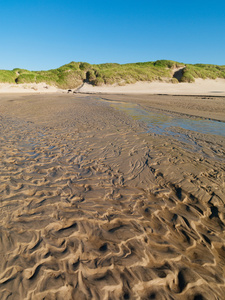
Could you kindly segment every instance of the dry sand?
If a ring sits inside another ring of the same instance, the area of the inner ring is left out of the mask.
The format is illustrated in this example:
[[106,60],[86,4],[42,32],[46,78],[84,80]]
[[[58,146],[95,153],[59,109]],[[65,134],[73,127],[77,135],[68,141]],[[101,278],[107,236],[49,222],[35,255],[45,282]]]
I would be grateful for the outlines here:
[[[146,125],[130,118],[96,96],[90,95],[12,95],[0,95],[0,150],[0,238],[0,299],[196,299],[224,299],[225,291],[225,233],[225,182],[225,137],[184,131],[193,143],[187,144],[167,136],[146,133]],[[147,109],[154,108],[186,113],[224,120],[225,99],[221,98],[206,99],[189,97],[189,105],[186,97],[100,95],[108,100],[138,103]]]
[[78,89],[79,92],[86,93],[117,93],[128,94],[132,93],[139,94],[162,94],[185,95],[218,95],[225,96],[225,79],[218,79],[214,80],[208,79],[202,80],[204,79],[196,79],[194,83],[177,83],[177,84],[162,82],[139,82],[132,84],[122,86],[114,85],[93,86],[89,84],[85,83],[82,87]]
[[[73,90],[80,93],[92,93],[127,94],[158,94],[181,95],[198,95],[221,96],[225,96],[225,79],[218,78],[214,80],[208,79],[196,79],[194,83],[179,83],[175,84],[171,83],[158,81],[150,82],[138,82],[134,84],[129,84],[122,86],[116,85],[112,85],[94,86],[90,84],[86,83],[82,84],[81,87]],[[47,93],[64,93],[68,90],[63,90],[45,83],[38,83],[16,84],[0,83],[0,94],[14,93],[18,94],[19,93],[25,94],[24,93],[40,94]]]
[[34,83],[18,84],[0,83],[0,94],[5,94],[12,93],[19,94],[17,93],[27,94],[27,93],[31,94],[35,93],[36,94],[43,93],[41,94],[50,93],[62,92],[64,91],[60,89],[50,85],[43,83],[37,83],[39,84]]

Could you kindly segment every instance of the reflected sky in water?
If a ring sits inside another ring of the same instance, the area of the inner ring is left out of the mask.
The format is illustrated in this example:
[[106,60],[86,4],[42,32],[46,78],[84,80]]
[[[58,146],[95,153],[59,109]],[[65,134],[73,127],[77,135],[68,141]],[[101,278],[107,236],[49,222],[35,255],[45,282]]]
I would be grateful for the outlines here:
[[124,103],[120,102],[114,103],[111,102],[111,106],[124,112],[130,116],[134,119],[147,123],[150,132],[153,132],[159,134],[168,133],[172,135],[173,131],[170,127],[177,127],[205,134],[211,134],[216,135],[225,136],[225,123],[217,121],[198,118],[189,118],[191,117],[186,118],[178,116],[172,116],[167,114],[152,112],[147,111],[141,108],[136,104],[128,103]]

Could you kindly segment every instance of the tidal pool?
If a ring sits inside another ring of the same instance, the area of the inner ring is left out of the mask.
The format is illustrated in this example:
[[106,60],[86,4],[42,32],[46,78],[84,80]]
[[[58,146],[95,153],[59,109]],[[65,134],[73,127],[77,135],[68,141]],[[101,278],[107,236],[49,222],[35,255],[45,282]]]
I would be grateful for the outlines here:
[[172,135],[177,134],[175,128],[180,128],[197,132],[205,134],[210,134],[214,135],[225,136],[225,123],[223,122],[212,120],[192,117],[185,118],[181,116],[170,115],[165,113],[151,112],[144,109],[139,106],[139,105],[131,103],[114,102],[114,103],[108,101],[112,107],[124,112],[136,120],[139,120],[147,124],[149,131],[158,134],[166,134]]

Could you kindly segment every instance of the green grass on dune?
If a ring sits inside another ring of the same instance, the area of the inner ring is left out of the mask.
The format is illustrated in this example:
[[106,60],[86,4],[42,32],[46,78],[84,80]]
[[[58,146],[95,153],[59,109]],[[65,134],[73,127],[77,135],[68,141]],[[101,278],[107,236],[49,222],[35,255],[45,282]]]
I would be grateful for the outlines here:
[[194,82],[196,78],[209,78],[213,79],[218,78],[225,78],[225,66],[210,65],[204,64],[197,64],[193,65],[189,64],[185,65],[185,64],[169,60],[159,60],[154,62],[145,62],[125,64],[110,63],[100,64],[91,64],[84,62],[74,62],[64,65],[59,68],[46,71],[32,71],[16,68],[10,71],[6,70],[0,70],[0,83],[38,83],[45,82],[46,84],[53,85],[60,88],[67,89],[77,88],[79,86],[85,81],[97,86],[105,84],[117,84],[122,85],[132,83],[139,81],[151,81],[158,80],[177,83],[178,81],[173,76],[175,68],[183,68],[183,73],[180,82]]
[[171,61],[161,60],[163,61],[150,62],[140,63],[124,64],[122,65],[114,63],[110,63],[97,65],[91,65],[87,73],[87,79],[90,83],[94,85],[111,84],[117,84],[122,85],[132,83],[139,81],[149,81],[158,80],[171,79],[173,74],[173,69],[180,66],[184,66],[184,64],[179,63]]
[[16,71],[15,73],[12,69],[12,71],[4,70],[0,70],[0,83],[15,83],[15,80],[17,76]]
[[210,78],[208,79],[225,78],[225,66],[212,65],[206,64],[196,64],[194,65],[187,65],[184,70],[183,76],[181,79],[182,82],[194,82],[195,80],[195,78],[200,78],[205,79]]

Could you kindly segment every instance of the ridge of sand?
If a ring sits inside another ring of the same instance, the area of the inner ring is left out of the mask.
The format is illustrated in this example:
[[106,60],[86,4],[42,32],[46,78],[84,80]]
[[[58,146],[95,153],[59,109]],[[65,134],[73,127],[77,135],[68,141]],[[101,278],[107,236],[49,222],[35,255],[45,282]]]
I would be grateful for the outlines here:
[[126,94],[130,93],[145,94],[161,94],[184,95],[218,95],[225,96],[225,79],[218,79],[220,78],[214,80],[210,79],[196,79],[194,83],[177,83],[177,84],[158,81],[150,82],[138,82],[134,84],[129,84],[124,86],[114,85],[93,86],[93,85],[86,83],[83,84],[82,87],[77,89],[77,92],[82,93],[113,93],[117,94],[119,93]]
[[[58,299],[79,300],[96,299],[185,299],[189,300],[200,299],[224,299],[225,291],[224,269],[225,265],[225,183],[225,139],[220,136],[214,136],[184,131],[193,143],[189,144],[178,141],[170,136],[161,136],[146,132],[144,125],[113,108],[96,96],[62,94],[42,95],[14,95],[0,95],[0,281],[0,298],[9,300]],[[204,107],[204,99],[200,100],[198,106],[194,107],[198,112],[200,104]],[[140,100],[132,98],[138,104]]]

